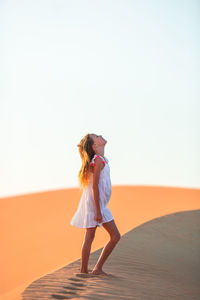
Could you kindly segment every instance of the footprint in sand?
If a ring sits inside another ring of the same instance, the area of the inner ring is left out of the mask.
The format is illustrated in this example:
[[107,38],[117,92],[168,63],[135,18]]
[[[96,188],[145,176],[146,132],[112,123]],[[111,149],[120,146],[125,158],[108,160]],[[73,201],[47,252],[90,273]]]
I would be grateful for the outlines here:
[[75,290],[80,290],[80,291],[84,289],[81,287],[75,287],[68,285],[67,286],[63,286],[64,289],[74,290],[77,291]]
[[83,282],[83,280],[73,277],[71,277],[67,279],[70,280],[78,282]]
[[[65,290],[57,292],[57,294],[52,294],[51,296],[56,299],[71,299],[79,295],[78,294],[76,291],[78,289],[73,290],[75,291],[71,290],[72,291],[68,290],[68,291]],[[69,287],[68,288],[69,290]]]
[[[108,273],[106,274],[102,274],[98,275],[90,273],[75,273],[74,275],[77,277],[71,277],[67,279],[70,281],[70,285],[67,285],[63,286],[63,290],[64,288],[65,290],[58,291],[57,294],[52,294],[51,296],[56,299],[71,299],[75,297],[76,296],[80,296],[80,292],[84,290],[88,281],[83,280],[85,279],[95,277],[116,277],[113,275]],[[77,278],[78,277],[80,278]]]
[[82,279],[74,278],[76,277],[71,277],[67,279],[70,280],[70,285],[64,286],[62,287],[67,290],[62,290],[58,292],[56,293],[58,294],[52,294],[51,297],[53,297],[55,299],[71,299],[79,295],[77,294],[84,290],[85,286],[84,281]]

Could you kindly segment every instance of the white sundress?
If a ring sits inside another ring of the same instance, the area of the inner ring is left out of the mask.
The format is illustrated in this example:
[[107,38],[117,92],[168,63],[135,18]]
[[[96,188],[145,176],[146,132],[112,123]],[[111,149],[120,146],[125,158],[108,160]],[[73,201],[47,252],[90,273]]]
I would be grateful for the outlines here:
[[95,219],[95,209],[94,202],[92,185],[93,181],[93,174],[94,173],[90,172],[90,178],[88,186],[84,189],[77,209],[71,220],[70,225],[80,228],[88,228],[97,226],[102,227],[103,223],[108,222],[114,219],[110,210],[107,206],[111,196],[112,190],[111,186],[110,173],[110,169],[107,158],[104,159],[102,156],[95,154],[91,161],[94,165],[96,157],[100,157],[103,161],[105,165],[103,169],[100,171],[99,184],[98,183],[99,191],[99,202],[102,216],[102,223],[98,223]]

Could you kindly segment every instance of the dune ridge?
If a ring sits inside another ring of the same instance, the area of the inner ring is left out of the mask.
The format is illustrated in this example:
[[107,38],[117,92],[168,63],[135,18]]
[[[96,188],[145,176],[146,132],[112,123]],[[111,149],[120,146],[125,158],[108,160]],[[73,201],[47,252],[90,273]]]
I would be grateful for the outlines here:
[[[107,276],[103,275],[97,276],[86,275],[79,273],[80,259],[64,267],[33,282],[22,294],[22,300],[37,299],[91,299],[95,300],[110,299],[142,299],[146,300],[165,299],[190,299],[198,300],[200,296],[200,286],[199,288],[200,277],[200,210],[175,213],[158,218],[145,223],[125,234],[123,236],[111,255],[105,263],[104,268],[111,275]],[[102,248],[90,254],[90,265],[94,267]]]

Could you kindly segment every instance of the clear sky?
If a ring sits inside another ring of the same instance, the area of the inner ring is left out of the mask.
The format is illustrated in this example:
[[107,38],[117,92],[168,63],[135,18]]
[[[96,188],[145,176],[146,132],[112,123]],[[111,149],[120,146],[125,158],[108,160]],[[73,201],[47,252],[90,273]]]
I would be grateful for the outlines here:
[[170,0],[166,1],[154,0],[100,0],[62,0],[46,0],[28,1],[0,0],[0,34],[1,44],[0,51],[1,61],[0,76],[1,80],[0,93],[0,134],[1,138],[0,157],[0,197],[72,187],[78,187],[78,172],[81,166],[77,145],[81,138],[87,133],[102,134],[107,141],[104,154],[109,160],[111,171],[111,181],[113,185],[150,185],[200,188],[200,90],[199,78],[200,28],[199,23],[200,1]]

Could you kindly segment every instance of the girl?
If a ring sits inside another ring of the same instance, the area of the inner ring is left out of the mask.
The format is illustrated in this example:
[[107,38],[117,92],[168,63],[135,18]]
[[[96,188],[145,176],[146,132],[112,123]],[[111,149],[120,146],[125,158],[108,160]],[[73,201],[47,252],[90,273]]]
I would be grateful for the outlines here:
[[103,274],[108,275],[101,269],[104,263],[121,237],[110,210],[107,205],[111,196],[111,191],[110,168],[108,163],[108,159],[104,156],[104,148],[107,142],[101,135],[99,136],[95,134],[86,134],[82,139],[78,145],[79,151],[82,161],[82,166],[78,175],[80,185],[83,191],[78,208],[73,217],[70,223],[72,225],[81,228],[86,228],[85,235],[82,247],[80,273],[88,273],[88,262],[92,243],[94,239],[95,233],[97,226],[102,227],[102,225],[106,229],[110,236],[110,240],[104,248],[98,260],[91,273],[97,275]]

